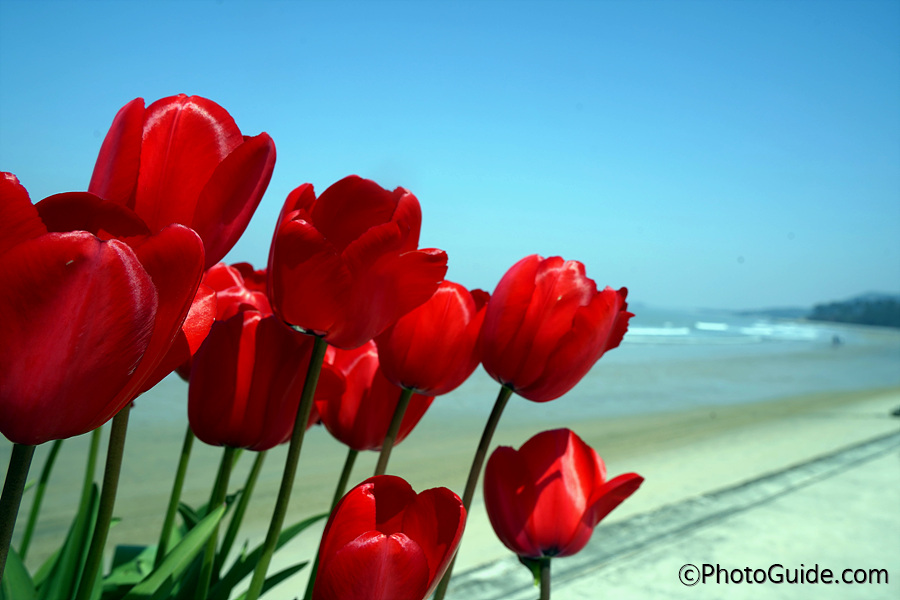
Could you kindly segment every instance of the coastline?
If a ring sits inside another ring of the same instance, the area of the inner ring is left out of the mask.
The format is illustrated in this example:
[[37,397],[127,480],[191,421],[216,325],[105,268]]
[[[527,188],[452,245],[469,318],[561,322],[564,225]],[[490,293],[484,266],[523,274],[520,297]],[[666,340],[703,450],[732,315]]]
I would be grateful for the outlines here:
[[[640,490],[606,519],[599,527],[689,498],[744,482],[850,445],[900,429],[900,420],[889,415],[900,403],[900,386],[847,392],[818,393],[753,403],[687,409],[667,413],[586,419],[567,425],[601,453],[611,477],[632,470],[647,479]],[[184,432],[183,425],[162,422],[137,410],[129,434],[115,514],[123,521],[111,530],[109,548],[122,543],[154,544],[156,540]],[[477,414],[463,421],[438,413],[430,420],[428,413],[410,437],[393,452],[389,472],[406,478],[417,491],[441,485],[461,493],[483,422]],[[80,489],[86,438],[65,441],[52,478],[27,564],[33,569],[57,546],[66,529]],[[307,434],[288,517],[289,524],[327,509],[346,450],[322,428],[315,428]],[[487,519],[479,492],[476,496],[459,554],[457,574],[510,555],[495,537]],[[283,467],[284,447],[269,452],[239,541],[249,538],[252,547],[263,539]],[[221,451],[196,442],[183,498],[194,506],[206,501]],[[320,525],[305,531],[274,557],[273,571],[313,557],[321,529]],[[514,419],[500,424],[493,445],[519,446],[540,430],[561,425],[554,423],[537,424]],[[275,600],[301,595],[306,578],[305,569],[266,596]],[[371,474],[378,455],[367,452],[359,457],[351,480],[359,482]],[[250,453],[244,453],[232,478],[232,491],[240,487],[253,461]],[[37,479],[48,448],[38,448],[30,478]],[[19,523],[30,508],[31,494],[24,498]],[[8,445],[0,453],[0,461],[9,453]]]

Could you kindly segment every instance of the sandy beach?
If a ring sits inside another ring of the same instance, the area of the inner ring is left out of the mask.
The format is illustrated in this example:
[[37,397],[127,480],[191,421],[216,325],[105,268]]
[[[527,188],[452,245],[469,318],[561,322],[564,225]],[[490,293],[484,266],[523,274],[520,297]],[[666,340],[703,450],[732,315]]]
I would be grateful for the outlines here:
[[[900,405],[900,388],[809,395],[764,402],[639,416],[586,420],[570,426],[603,455],[611,475],[634,470],[647,478],[643,487],[601,524],[595,543],[605,526],[710,492],[736,485],[860,442],[899,430],[900,421],[889,414]],[[163,426],[141,416],[139,405],[132,419],[116,512],[123,521],[111,531],[109,548],[122,543],[154,543],[169,491],[168,473],[174,469],[183,433],[173,426]],[[417,490],[444,485],[460,493],[479,432],[467,423],[426,418],[412,436],[395,450],[389,470],[407,479]],[[34,568],[55,547],[66,529],[79,490],[86,439],[67,440],[51,481],[29,563]],[[344,456],[344,449],[319,427],[308,432],[288,522],[293,522],[326,509]],[[462,580],[468,570],[510,557],[510,553],[496,540],[485,515],[481,498],[477,494],[456,565]],[[284,449],[276,449],[267,457],[242,538],[255,545],[263,538],[283,464]],[[183,499],[194,505],[204,502],[222,450],[196,443]],[[275,556],[275,569],[312,557],[320,527],[308,530]],[[518,446],[538,430],[534,426],[511,422],[500,427],[494,443]],[[302,593],[305,576],[302,572],[267,595],[274,599],[290,599]],[[866,540],[867,546],[883,547],[895,563],[900,551],[898,531],[884,531],[884,539]],[[375,453],[359,456],[353,476],[359,482],[374,469]],[[241,486],[252,461],[249,452],[240,460],[232,479],[232,490]],[[48,448],[38,449],[31,475],[36,479]],[[896,461],[887,461],[879,468],[896,469]],[[27,512],[31,496],[26,496],[22,513]],[[816,540],[810,540],[810,553],[817,549]]]

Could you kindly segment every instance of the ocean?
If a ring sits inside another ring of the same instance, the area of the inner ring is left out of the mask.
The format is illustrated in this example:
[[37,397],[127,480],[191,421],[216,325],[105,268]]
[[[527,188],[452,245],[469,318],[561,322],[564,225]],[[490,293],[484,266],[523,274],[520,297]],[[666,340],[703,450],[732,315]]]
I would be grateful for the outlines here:
[[[768,400],[831,391],[849,391],[900,386],[900,330],[829,323],[746,316],[727,311],[706,309],[684,310],[637,306],[622,345],[604,355],[587,376],[566,395],[549,403],[511,402],[503,420],[540,421],[551,425],[586,418],[625,416]],[[459,416],[477,405],[492,404],[498,385],[480,368],[464,385],[444,398],[438,398],[431,410]]]
[[[621,346],[607,353],[575,388],[555,401],[539,404],[514,397],[507,408],[503,421],[538,422],[552,426],[570,423],[580,418],[617,417],[759,401],[831,391],[849,391],[900,386],[900,330],[892,329],[741,315],[726,311],[706,309],[690,310],[665,309],[639,305],[632,308],[635,316]],[[497,394],[498,386],[481,367],[459,389],[436,399],[425,419],[451,423],[473,419],[483,424]],[[173,375],[138,400],[131,418],[145,421],[186,423],[186,384]]]

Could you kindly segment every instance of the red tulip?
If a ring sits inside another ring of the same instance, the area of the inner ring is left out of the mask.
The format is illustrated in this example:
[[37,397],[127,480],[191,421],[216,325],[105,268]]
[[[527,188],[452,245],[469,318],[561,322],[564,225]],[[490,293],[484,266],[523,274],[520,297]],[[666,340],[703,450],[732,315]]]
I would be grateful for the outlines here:
[[216,320],[224,320],[242,310],[255,309],[267,316],[273,314],[266,293],[266,270],[254,270],[249,263],[238,263],[230,266],[223,263],[218,263],[205,272],[202,281],[206,285],[215,290],[217,298],[217,309]]
[[498,447],[489,459],[484,475],[484,496],[487,513],[493,527],[503,544],[518,555],[529,558],[560,557],[575,554],[587,544],[597,524],[641,485],[643,478],[635,473],[623,474],[607,482],[605,464],[594,450],[567,428],[538,433],[517,451],[510,447]]
[[[103,239],[117,238],[126,241],[135,236],[147,236],[151,231],[140,218],[126,207],[105,201],[91,193],[71,192],[58,194],[45,198],[35,206],[43,223],[49,232],[88,231]],[[190,359],[204,340],[215,318],[216,300],[214,291],[201,283],[198,288],[182,327],[166,354],[142,386],[141,393],[153,387],[177,367]]]
[[118,112],[101,147],[88,190],[104,199],[130,207],[155,232],[172,223],[179,223],[192,228],[200,235],[205,247],[207,268],[220,261],[242,234],[266,190],[274,167],[275,149],[272,139],[265,133],[252,137],[243,136],[231,116],[221,106],[205,98],[181,94],[156,101],[145,109],[143,99],[138,98],[128,103]]
[[[265,317],[272,313],[265,291],[266,274],[264,270],[256,271],[248,263],[238,263],[231,266],[222,263],[218,263],[206,271],[201,280],[201,289],[206,290],[211,296],[212,321],[222,321],[244,310],[253,309],[260,311]],[[177,372],[185,381],[189,379],[192,362],[191,358],[205,339],[206,334],[178,365]]]
[[516,263],[502,278],[488,304],[482,331],[482,360],[485,370],[496,380],[525,398],[537,402],[545,402],[559,397],[575,386],[605,352],[618,346],[626,332],[631,313],[627,312],[626,287],[616,291],[608,287],[599,293],[594,281],[586,277],[583,264],[554,257],[544,259],[537,255],[531,255]]
[[405,315],[375,339],[382,371],[389,380],[396,385],[432,396],[448,393],[464,382],[481,361],[477,345],[489,295],[481,290],[470,291],[456,283],[444,281],[428,301]]
[[[190,372],[188,414],[191,427],[198,438],[208,444],[266,450],[290,439],[299,404],[313,345],[312,338],[293,331],[272,315],[266,315],[257,310],[247,309],[214,324],[207,339],[194,357]],[[328,373],[321,373],[317,394],[340,396],[343,385],[339,378]],[[318,421],[318,415],[313,412],[306,427]]]
[[0,183],[0,310],[6,317],[0,321],[0,431],[14,443],[33,445],[86,433],[105,423],[129,403],[155,374],[177,337],[183,333],[182,326],[197,292],[204,262],[202,241],[193,231],[180,225],[171,225],[150,236],[142,221],[127,208],[106,203],[87,193],[62,194],[32,205],[24,188],[12,174],[1,174]]
[[306,332],[321,336],[333,346],[346,349],[356,348],[375,337],[400,317],[430,299],[446,272],[447,255],[442,251],[434,249],[417,250],[422,213],[417,198],[401,187],[389,192],[371,181],[352,175],[337,182],[316,198],[312,185],[302,184],[288,196],[277,225],[269,256],[269,291],[274,310],[285,322]]
[[458,496],[446,488],[433,488],[418,494],[402,478],[383,475],[370,478],[354,488],[341,499],[332,514],[323,533],[319,567],[313,594],[314,600],[422,600],[431,594],[456,552],[465,524],[466,512]]
[[[358,451],[381,449],[402,390],[387,380],[380,371],[377,351],[374,342],[370,341],[358,349],[348,351],[329,349],[323,371],[333,373],[345,382],[342,394],[334,395],[325,393],[317,394],[316,407],[323,424],[336,439]],[[419,394],[414,394],[402,420],[395,444],[399,444],[408,435],[423,416],[433,399]]]

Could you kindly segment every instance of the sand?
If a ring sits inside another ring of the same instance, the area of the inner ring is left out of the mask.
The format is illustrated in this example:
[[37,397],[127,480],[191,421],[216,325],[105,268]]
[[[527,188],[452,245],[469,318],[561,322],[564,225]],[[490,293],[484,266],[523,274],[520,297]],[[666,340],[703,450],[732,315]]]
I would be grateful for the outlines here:
[[[569,425],[605,458],[610,476],[633,470],[647,478],[643,487],[605,520],[601,527],[761,476],[900,429],[900,419],[890,417],[890,411],[900,406],[900,388],[809,395],[755,403],[639,416],[584,420]],[[115,514],[123,521],[111,530],[109,548],[121,543],[140,544],[155,543],[184,433],[178,421],[162,421],[141,413],[140,403],[133,413]],[[417,430],[393,452],[389,472],[406,478],[417,490],[443,485],[461,493],[480,431],[491,405],[486,401],[483,414],[464,419],[424,419]],[[79,491],[87,440],[83,438],[66,441],[50,485],[28,565],[33,569],[55,548],[67,528]],[[346,450],[319,427],[307,433],[287,523],[292,523],[327,508]],[[511,555],[496,539],[487,520],[479,493],[476,497],[459,555],[457,574]],[[283,467],[284,448],[269,452],[242,536],[255,544],[263,539]],[[201,504],[207,497],[222,450],[196,443],[183,498],[190,504]],[[273,570],[312,557],[321,527],[307,531],[276,555]],[[533,424],[514,419],[500,425],[493,444],[520,446],[530,435],[559,423]],[[265,596],[274,600],[302,597],[306,575],[302,572]],[[366,478],[375,467],[375,453],[361,454],[353,474],[355,482]],[[245,453],[233,474],[231,490],[241,486],[252,461],[251,453]],[[42,447],[36,453],[31,476],[36,479],[48,448]],[[26,496],[19,519],[22,523],[33,496]],[[10,445],[0,446],[0,460],[6,465]]]

